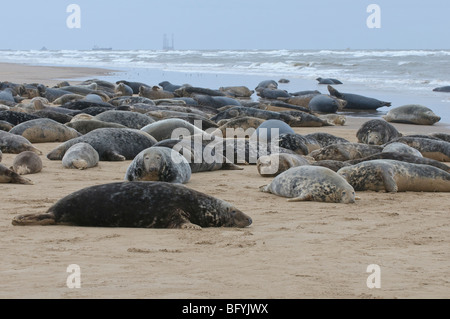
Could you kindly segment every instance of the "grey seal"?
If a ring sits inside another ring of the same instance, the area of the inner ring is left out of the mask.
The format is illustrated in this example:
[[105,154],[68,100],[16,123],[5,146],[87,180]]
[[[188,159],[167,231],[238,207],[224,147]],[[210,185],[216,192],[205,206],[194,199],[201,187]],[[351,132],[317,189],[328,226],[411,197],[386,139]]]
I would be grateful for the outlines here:
[[119,182],[88,187],[75,192],[59,200],[43,214],[30,214],[17,216],[12,219],[12,225],[51,225],[56,224],[82,226],[105,227],[173,228],[228,227],[248,227],[252,222],[251,218],[226,201],[208,195],[188,188],[183,185],[163,182]]
[[47,154],[47,158],[51,160],[62,160],[65,153],[71,146],[77,143],[85,142],[91,145],[99,154],[100,160],[105,161],[117,161],[132,160],[140,152],[145,149],[154,145],[156,141],[153,137],[146,133],[139,130],[132,129],[108,128],[100,128],[79,137],[63,143]]
[[356,134],[359,143],[363,143],[373,145],[381,145],[386,143],[394,139],[403,136],[393,125],[382,119],[373,119],[368,121],[367,121],[361,125]]
[[33,185],[34,183],[30,180],[26,178],[25,178],[8,168],[2,164],[0,164],[0,183],[11,183],[18,184]]
[[163,119],[147,125],[141,128],[140,130],[147,133],[152,136],[158,141],[174,138],[180,138],[180,133],[184,133],[181,135],[207,134],[206,132],[194,125],[184,120],[176,118],[171,118],[167,119]]
[[25,151],[20,153],[14,158],[12,166],[10,169],[20,175],[33,174],[40,172],[43,168],[43,164],[41,159],[36,153],[29,151]]
[[317,161],[322,160],[332,160],[345,161],[360,158],[382,152],[383,146],[369,145],[361,143],[345,143],[343,144],[335,144],[329,145],[313,151],[308,155],[312,157]]
[[264,177],[274,177],[291,168],[304,165],[309,165],[311,162],[307,159],[299,155],[286,153],[274,153],[269,155],[265,155],[258,158],[257,163],[257,169],[259,174]]
[[421,105],[412,104],[398,107],[391,110],[385,115],[383,117],[387,122],[401,123],[421,125],[432,125],[440,121],[442,119],[437,115],[429,108]]
[[393,143],[388,144],[383,148],[382,152],[395,152],[404,154],[408,154],[419,157],[423,157],[423,155],[416,149],[407,145],[407,144],[397,142],[393,142]]
[[127,169],[125,176],[125,180],[132,181],[159,181],[173,183],[187,183],[191,176],[191,169],[187,160],[179,153],[170,148],[154,146],[140,152],[133,160]]
[[22,136],[3,131],[0,131],[0,149],[3,153],[7,153],[18,154],[24,151],[32,151],[41,156],[42,152],[32,145],[30,141],[23,137]]
[[315,79],[318,81],[318,84],[343,84],[340,80],[332,78],[323,78],[319,77]]
[[271,142],[272,138],[278,138],[282,134],[295,134],[294,130],[285,122],[280,120],[272,119],[264,121],[260,126],[259,125],[254,133],[253,138],[257,138],[257,141],[261,139],[267,143]]
[[129,128],[136,129],[140,129],[147,125],[155,122],[155,120],[148,116],[140,113],[127,111],[113,110],[103,112],[95,116],[94,115],[94,119],[101,121],[107,122],[111,122],[123,125]]
[[355,192],[353,188],[344,178],[328,168],[319,166],[300,166],[291,168],[274,178],[271,183],[260,188],[261,191],[271,193],[280,196],[291,198],[289,201],[309,201],[344,203],[355,203]]
[[393,140],[389,143],[398,142],[403,143],[418,150],[425,157],[437,160],[443,162],[450,162],[450,143],[439,139],[416,137],[405,136]]
[[99,160],[99,155],[97,151],[89,144],[84,142],[80,142],[73,145],[66,151],[62,159],[62,163],[63,167],[68,168],[75,168],[80,170],[89,168],[94,167],[98,164]]
[[363,191],[367,190],[393,192],[413,191],[414,192],[450,192],[450,173],[430,165],[416,164],[393,160],[371,160],[354,165],[342,168],[337,173],[344,177],[353,187],[357,191]]
[[323,94],[319,94],[321,95],[316,95],[309,101],[308,106],[311,111],[319,113],[336,113],[337,111],[341,111],[347,105],[346,101],[340,100],[336,98]]
[[81,134],[74,129],[48,118],[40,118],[42,119],[31,120],[17,125],[9,131],[10,133],[22,136],[28,140],[32,143],[62,142],[68,141],[69,140],[80,136]]
[[386,105],[387,107],[391,106],[391,102],[382,101],[374,98],[366,97],[361,95],[349,93],[341,93],[334,88],[328,84],[328,90],[331,95],[338,98],[346,101],[347,103],[344,109],[354,109],[371,110],[375,110]]
[[110,122],[101,121],[96,119],[93,119],[89,120],[78,120],[64,124],[67,126],[74,129],[83,135],[88,133],[96,129],[101,128],[127,128],[127,127],[121,124]]

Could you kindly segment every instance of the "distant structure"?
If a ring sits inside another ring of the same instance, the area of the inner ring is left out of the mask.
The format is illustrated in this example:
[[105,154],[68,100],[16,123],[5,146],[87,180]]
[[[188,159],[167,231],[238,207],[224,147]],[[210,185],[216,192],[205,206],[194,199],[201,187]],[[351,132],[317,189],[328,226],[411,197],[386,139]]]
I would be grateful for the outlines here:
[[164,33],[163,42],[163,50],[174,50],[174,36],[172,33],[171,38],[171,43],[170,45],[169,40],[166,33],[165,35]]
[[93,45],[95,46],[91,49],[94,51],[110,51],[113,49],[110,47],[100,47],[96,45]]

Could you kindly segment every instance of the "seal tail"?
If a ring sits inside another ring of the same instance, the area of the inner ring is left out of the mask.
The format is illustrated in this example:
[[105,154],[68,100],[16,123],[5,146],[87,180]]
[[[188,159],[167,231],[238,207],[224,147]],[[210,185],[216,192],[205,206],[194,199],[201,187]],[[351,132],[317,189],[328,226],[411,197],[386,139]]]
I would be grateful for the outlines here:
[[56,224],[55,218],[54,214],[50,213],[43,213],[41,214],[27,214],[21,215],[14,217],[12,221],[12,225],[17,226],[39,225],[52,225]]

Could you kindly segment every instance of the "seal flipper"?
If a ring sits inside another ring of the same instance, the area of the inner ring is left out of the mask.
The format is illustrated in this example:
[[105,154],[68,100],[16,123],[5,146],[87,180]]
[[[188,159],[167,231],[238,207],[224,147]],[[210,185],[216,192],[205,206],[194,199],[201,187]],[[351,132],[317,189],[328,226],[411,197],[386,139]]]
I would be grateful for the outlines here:
[[334,88],[330,85],[328,85],[327,88],[330,94],[331,95],[338,98],[343,99],[343,97],[341,93],[339,92]]
[[242,170],[245,169],[241,167],[233,163],[232,163],[227,162],[222,164],[222,169],[225,170]]
[[391,169],[387,169],[381,168],[379,173],[382,179],[386,192],[390,192],[395,193],[398,191],[398,187],[396,182],[393,176],[394,176],[394,174]]
[[201,226],[191,223],[188,218],[189,214],[179,208],[177,208],[168,217],[169,221],[167,228],[189,229],[193,229],[200,230],[202,229]]
[[312,199],[312,198],[311,194],[302,194],[299,196],[294,198],[290,198],[286,201],[290,202],[307,201],[313,200]]
[[52,225],[56,224],[55,217],[56,216],[52,213],[45,213],[41,214],[27,214],[21,215],[14,217],[12,221],[12,225],[17,226],[38,225]]
[[111,150],[103,153],[103,157],[108,161],[124,161],[126,160],[125,156],[121,155],[115,151]]

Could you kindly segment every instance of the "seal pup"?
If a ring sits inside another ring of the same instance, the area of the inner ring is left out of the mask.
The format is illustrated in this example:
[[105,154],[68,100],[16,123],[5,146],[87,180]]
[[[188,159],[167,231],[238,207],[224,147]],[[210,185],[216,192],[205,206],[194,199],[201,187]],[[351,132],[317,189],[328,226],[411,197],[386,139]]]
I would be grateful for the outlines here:
[[173,228],[229,227],[248,227],[252,222],[251,218],[228,202],[188,188],[183,185],[163,182],[118,182],[88,187],[75,192],[59,200],[43,214],[31,214],[16,216],[12,221],[13,225],[63,225],[107,227]]
[[380,119],[374,119],[366,122],[361,125],[356,134],[359,143],[363,143],[373,145],[381,145],[386,143],[394,139],[402,136],[402,134],[391,124],[384,120]]
[[2,164],[0,164],[0,183],[13,183],[18,184],[33,185],[34,183],[30,180],[26,178],[25,178],[8,168]]
[[401,192],[405,191],[420,192],[450,192],[450,173],[430,165],[416,164],[393,160],[371,160],[354,165],[342,168],[337,173],[344,177],[353,187],[357,191],[363,191],[367,190],[393,192]]
[[383,117],[387,122],[401,123],[421,125],[432,125],[440,121],[441,117],[437,116],[432,110],[426,107],[421,105],[412,104],[398,107],[391,110],[385,115]]
[[43,164],[41,159],[36,153],[29,151],[24,151],[19,154],[14,158],[13,163],[10,169],[20,175],[33,174],[40,172],[43,168]]
[[66,151],[62,159],[62,163],[63,167],[68,168],[74,168],[82,170],[89,168],[94,167],[98,164],[99,160],[99,155],[97,151],[89,144],[84,142],[80,142],[73,145]]
[[270,184],[260,187],[260,191],[271,193],[276,195],[291,198],[287,201],[311,201],[341,203],[354,203],[356,198],[354,189],[344,178],[328,168],[319,166],[300,166],[291,168],[274,178]]
[[130,181],[159,181],[173,183],[187,183],[191,176],[191,168],[187,160],[179,153],[170,148],[154,146],[140,152],[133,160],[130,164],[125,175],[125,180]]

